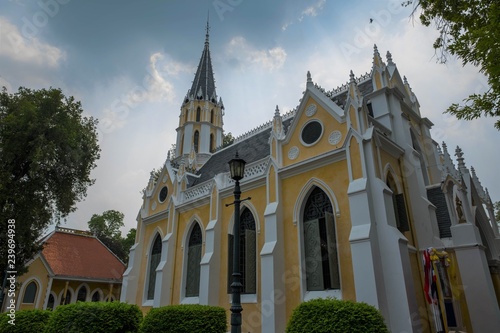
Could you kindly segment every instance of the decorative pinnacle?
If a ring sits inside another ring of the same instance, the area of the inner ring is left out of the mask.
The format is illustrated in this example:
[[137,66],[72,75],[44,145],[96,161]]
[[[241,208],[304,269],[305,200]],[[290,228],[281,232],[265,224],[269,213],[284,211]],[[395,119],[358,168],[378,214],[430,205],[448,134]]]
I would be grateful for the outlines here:
[[471,172],[474,178],[478,178],[477,177],[475,170],[473,166],[471,166]]
[[442,143],[443,151],[447,153],[448,153],[447,148],[447,146],[445,142],[443,141]]
[[277,104],[276,106],[275,113],[275,117],[279,117],[280,115],[279,109]]
[[307,82],[312,82],[312,79],[310,71],[307,71]]
[[374,44],[374,54],[380,56],[378,49],[376,44]]
[[458,145],[455,151],[455,156],[457,156],[457,159],[459,168],[465,168],[464,158],[463,157],[463,153],[460,147]]
[[350,83],[355,83],[355,78],[354,74],[352,70],[350,70]]
[[406,76],[404,76],[403,79],[405,85],[408,85],[408,82]]
[[394,64],[392,59],[392,55],[388,50],[386,56],[388,64],[392,64],[390,65]]

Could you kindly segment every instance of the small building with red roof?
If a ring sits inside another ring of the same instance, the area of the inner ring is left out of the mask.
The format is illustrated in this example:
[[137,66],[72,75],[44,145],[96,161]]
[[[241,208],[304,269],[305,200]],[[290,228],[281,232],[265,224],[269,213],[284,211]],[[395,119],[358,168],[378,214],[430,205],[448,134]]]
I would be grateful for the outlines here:
[[28,309],[52,309],[59,305],[74,303],[78,301],[107,301],[118,300],[121,291],[122,279],[126,266],[115,254],[90,232],[66,228],[56,227],[56,229],[42,240],[43,248],[28,264],[28,272],[18,278],[19,288],[16,293],[16,306],[17,310]]

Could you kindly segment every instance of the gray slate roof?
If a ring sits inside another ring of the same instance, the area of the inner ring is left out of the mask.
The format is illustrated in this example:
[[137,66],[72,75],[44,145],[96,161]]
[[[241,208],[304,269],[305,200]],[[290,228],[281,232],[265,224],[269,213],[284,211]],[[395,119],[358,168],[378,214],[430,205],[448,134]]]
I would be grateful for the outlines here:
[[[190,187],[204,182],[212,178],[219,173],[229,172],[229,167],[228,162],[235,157],[237,151],[240,158],[246,161],[247,164],[260,160],[270,155],[270,147],[268,143],[271,131],[271,127],[260,132],[241,141],[235,143],[215,153],[211,157],[202,167],[198,172],[199,178],[191,177],[188,178]],[[283,126],[286,130],[293,118],[283,121]]]
[[195,76],[189,94],[192,95],[196,100],[198,97],[198,93],[201,87],[202,99],[206,100],[214,98],[214,103],[218,102],[215,90],[215,83],[210,54],[208,38],[208,34],[207,32],[205,44]]

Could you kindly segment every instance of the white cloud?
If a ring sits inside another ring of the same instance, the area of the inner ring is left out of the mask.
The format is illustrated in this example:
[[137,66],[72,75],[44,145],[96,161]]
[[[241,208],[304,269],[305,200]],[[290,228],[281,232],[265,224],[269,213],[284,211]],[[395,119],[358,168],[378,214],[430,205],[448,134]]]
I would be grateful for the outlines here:
[[239,36],[233,38],[228,44],[225,51],[226,55],[230,60],[235,61],[242,67],[248,67],[254,65],[263,69],[270,70],[278,69],[282,67],[286,60],[287,54],[283,48],[278,46],[270,49],[257,49],[248,43],[245,38]]
[[2,56],[15,61],[24,63],[35,64],[38,66],[48,66],[54,68],[58,67],[61,62],[65,59],[65,52],[54,46],[44,43],[37,38],[25,38],[16,26],[9,22],[9,20],[4,17],[0,17],[0,40],[2,45],[0,47],[0,56]]
[[320,11],[323,7],[326,2],[326,0],[318,0],[316,3],[311,6],[310,6],[303,10],[299,18],[299,21],[302,21],[305,16],[314,17],[318,15],[318,11]]

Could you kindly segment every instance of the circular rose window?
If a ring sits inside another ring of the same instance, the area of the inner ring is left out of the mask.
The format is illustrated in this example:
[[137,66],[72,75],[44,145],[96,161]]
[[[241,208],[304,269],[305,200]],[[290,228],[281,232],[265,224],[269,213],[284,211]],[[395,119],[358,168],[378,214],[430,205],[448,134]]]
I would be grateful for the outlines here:
[[159,200],[160,202],[164,202],[167,197],[168,193],[168,189],[165,185],[160,191],[159,196]]
[[322,134],[323,130],[323,128],[322,124],[318,121],[314,120],[309,122],[303,127],[301,135],[302,142],[306,145],[311,145],[317,142],[320,138]]

